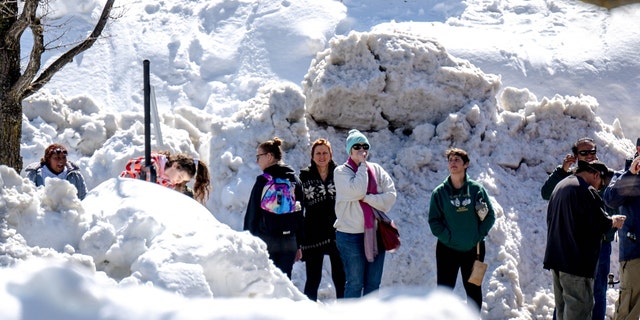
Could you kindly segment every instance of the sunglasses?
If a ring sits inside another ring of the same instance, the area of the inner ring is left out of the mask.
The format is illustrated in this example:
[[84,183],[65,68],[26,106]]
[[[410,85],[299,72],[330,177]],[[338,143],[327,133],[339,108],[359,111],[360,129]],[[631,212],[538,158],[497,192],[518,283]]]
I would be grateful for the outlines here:
[[365,150],[369,150],[370,146],[367,144],[355,144],[351,147],[355,150],[360,150],[361,148]]
[[59,155],[60,154],[66,155],[68,154],[67,150],[63,150],[59,148],[51,151],[52,155],[54,153]]
[[578,154],[582,156],[593,155],[595,155],[597,152],[596,148],[591,150],[584,150],[578,151]]

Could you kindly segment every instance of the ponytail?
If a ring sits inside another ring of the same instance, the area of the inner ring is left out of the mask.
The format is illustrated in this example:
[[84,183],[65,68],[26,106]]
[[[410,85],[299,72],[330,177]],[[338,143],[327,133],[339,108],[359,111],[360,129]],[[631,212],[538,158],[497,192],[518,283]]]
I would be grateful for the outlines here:
[[208,200],[211,191],[210,178],[208,166],[204,163],[202,161],[194,160],[194,164],[196,164],[196,170],[194,188],[194,199],[203,204]]

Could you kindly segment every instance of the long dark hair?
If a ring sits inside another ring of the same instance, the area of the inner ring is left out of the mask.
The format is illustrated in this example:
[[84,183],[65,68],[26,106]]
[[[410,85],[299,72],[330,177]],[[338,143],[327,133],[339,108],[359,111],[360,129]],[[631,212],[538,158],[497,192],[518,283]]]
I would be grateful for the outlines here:
[[205,163],[185,154],[181,153],[172,156],[169,151],[162,151],[158,154],[164,154],[167,158],[166,167],[170,167],[175,163],[177,163],[179,169],[183,170],[191,176],[195,178],[194,188],[194,199],[203,204],[208,200],[211,190],[209,170],[208,166]]

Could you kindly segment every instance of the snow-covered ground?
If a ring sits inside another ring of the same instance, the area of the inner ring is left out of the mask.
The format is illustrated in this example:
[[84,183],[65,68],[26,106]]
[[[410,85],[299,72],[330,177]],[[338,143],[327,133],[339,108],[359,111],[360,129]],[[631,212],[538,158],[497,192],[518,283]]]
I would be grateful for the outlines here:
[[[103,39],[56,75],[44,90],[25,101],[22,152],[25,164],[39,160],[46,145],[57,141],[70,147],[69,159],[79,164],[92,192],[80,203],[70,185],[58,181],[38,190],[7,167],[0,168],[1,263],[12,268],[0,269],[0,297],[10,305],[0,309],[2,319],[28,319],[145,318],[300,318],[352,318],[355,314],[371,318],[469,319],[471,311],[461,306],[465,297],[460,282],[453,294],[435,291],[435,238],[430,233],[426,218],[430,191],[448,175],[443,152],[453,145],[471,152],[470,176],[484,184],[497,211],[497,222],[488,237],[482,319],[551,319],[553,304],[551,275],[542,268],[546,230],[546,204],[538,193],[543,181],[576,139],[587,135],[596,139],[600,160],[617,169],[634,150],[636,114],[632,112],[638,97],[640,5],[629,5],[610,10],[575,1],[197,1],[170,3],[144,0],[121,4]],[[245,232],[239,232],[254,177],[260,173],[253,157],[257,143],[278,136],[285,140],[285,161],[298,169],[309,164],[309,143],[322,136],[333,143],[335,161],[343,163],[346,131],[354,127],[365,131],[372,145],[371,160],[383,165],[395,180],[399,198],[391,213],[401,231],[403,245],[398,252],[388,255],[380,295],[354,301],[336,302],[327,269],[320,291],[321,304],[307,302],[299,290],[304,284],[304,262],[295,264],[292,283],[270,264],[263,243]],[[128,159],[143,154],[142,60],[151,61],[151,82],[157,96],[164,145],[153,147],[189,153],[210,164],[214,192],[204,207],[178,193],[144,182],[116,178]],[[102,1],[56,1],[52,16],[66,19],[64,40],[71,41],[84,37],[100,11]],[[610,289],[608,314],[612,315],[617,289]],[[611,271],[617,272],[617,247],[615,243]]]

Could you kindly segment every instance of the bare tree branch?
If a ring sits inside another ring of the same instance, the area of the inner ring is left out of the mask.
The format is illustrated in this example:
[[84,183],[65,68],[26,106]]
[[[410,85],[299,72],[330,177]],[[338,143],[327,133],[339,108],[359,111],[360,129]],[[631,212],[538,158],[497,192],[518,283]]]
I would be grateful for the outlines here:
[[40,75],[23,93],[20,99],[24,99],[36,92],[46,84],[55,74],[58,71],[65,65],[73,61],[74,57],[91,47],[98,38],[106,25],[115,0],[107,0],[104,7],[101,15],[93,31],[84,41],[63,54],[44,70]]
[[38,7],[38,0],[25,0],[22,13],[15,23],[11,27],[7,32],[5,39],[5,44],[8,50],[13,50],[19,48],[20,43],[20,39],[24,31],[29,25],[31,22],[29,17],[35,17],[36,12]]
[[33,44],[29,61],[24,72],[13,86],[11,91],[18,92],[26,91],[27,87],[35,77],[41,66],[41,60],[43,52],[45,51],[44,46],[44,34],[43,36],[44,29],[41,23],[41,20],[36,17],[35,9],[28,18],[30,22],[29,27],[31,29],[33,37]]
[[12,6],[15,6],[18,2],[14,0],[14,1],[5,0],[1,2],[0,3],[0,16],[2,19],[6,19],[10,16],[15,15],[15,10],[12,9]]

